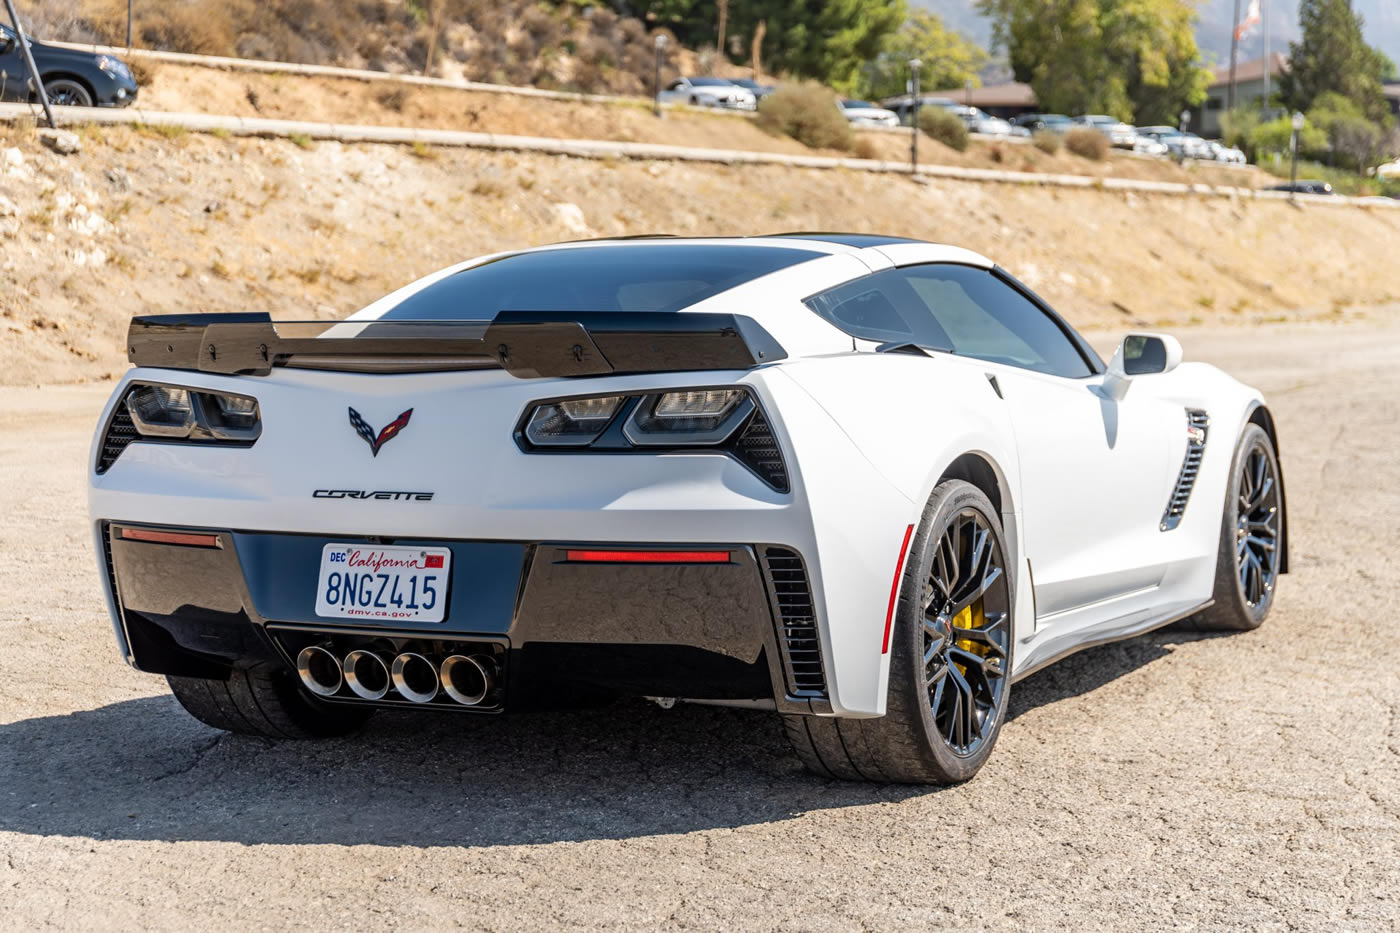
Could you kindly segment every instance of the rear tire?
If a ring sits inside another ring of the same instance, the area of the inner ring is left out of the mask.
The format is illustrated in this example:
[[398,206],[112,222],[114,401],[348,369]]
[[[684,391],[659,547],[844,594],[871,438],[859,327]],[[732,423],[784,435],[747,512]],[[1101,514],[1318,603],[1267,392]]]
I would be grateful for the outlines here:
[[248,667],[235,667],[226,680],[169,676],[167,680],[177,700],[192,716],[211,727],[238,734],[277,739],[297,739],[341,736],[358,730],[372,714],[372,709],[334,706],[316,701],[302,688],[282,665],[265,662]]
[[991,502],[976,486],[952,479],[934,489],[910,546],[891,631],[891,655],[886,715],[870,720],[783,715],[784,725],[794,751],[808,769],[822,776],[852,780],[928,784],[958,783],[972,778],[992,752],[1009,703],[1014,603],[1001,526]]
[[1285,541],[1281,475],[1274,446],[1266,431],[1251,422],[1242,432],[1235,450],[1225,494],[1212,606],[1185,621],[1186,627],[1201,631],[1248,631],[1260,626],[1271,610]]
[[64,78],[58,78],[51,82],[45,81],[45,89],[51,105],[93,107],[93,95],[86,86],[76,80]]

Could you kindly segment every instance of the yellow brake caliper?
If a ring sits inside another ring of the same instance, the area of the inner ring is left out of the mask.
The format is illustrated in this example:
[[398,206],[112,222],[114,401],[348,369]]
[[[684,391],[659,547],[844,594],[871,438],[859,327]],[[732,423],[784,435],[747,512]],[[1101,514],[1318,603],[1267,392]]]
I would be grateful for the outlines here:
[[[953,629],[969,629],[980,628],[986,624],[982,599],[977,599],[973,603],[959,612],[950,622]],[[955,639],[955,645],[960,649],[984,657],[986,653],[986,646],[968,639]],[[966,676],[966,666],[962,664],[957,664],[960,671]]]

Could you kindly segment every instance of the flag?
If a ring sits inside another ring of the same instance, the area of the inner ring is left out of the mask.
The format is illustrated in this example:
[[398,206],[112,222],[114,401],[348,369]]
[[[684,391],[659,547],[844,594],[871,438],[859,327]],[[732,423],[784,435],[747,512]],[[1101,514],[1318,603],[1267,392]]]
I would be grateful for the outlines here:
[[1261,20],[1261,0],[1250,0],[1244,19],[1235,28],[1234,37],[1237,41],[1249,35]]

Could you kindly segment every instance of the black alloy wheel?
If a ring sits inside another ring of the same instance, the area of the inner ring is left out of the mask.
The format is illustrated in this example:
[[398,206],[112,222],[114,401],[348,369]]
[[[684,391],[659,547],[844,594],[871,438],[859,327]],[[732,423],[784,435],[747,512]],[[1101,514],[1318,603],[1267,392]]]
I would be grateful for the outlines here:
[[1278,574],[1281,512],[1279,506],[1279,491],[1272,453],[1265,440],[1254,443],[1246,453],[1241,470],[1236,526],[1236,568],[1245,603],[1252,608],[1262,606],[1271,598]]
[[1258,627],[1269,614],[1276,592],[1278,577],[1284,570],[1283,556],[1286,545],[1285,495],[1276,450],[1268,433],[1252,422],[1246,426],[1237,442],[1225,490],[1212,605],[1181,623],[1185,627],[1203,631],[1247,631]]
[[1008,676],[1010,600],[1009,580],[999,540],[993,535],[987,521],[976,508],[966,508],[950,522],[936,544],[924,599],[923,628],[923,660],[925,680],[938,735],[959,758],[975,755],[1001,718]]
[[93,99],[91,93],[79,82],[69,79],[56,79],[51,82],[45,82],[45,89],[50,104],[60,106],[74,106],[89,107],[93,106]]

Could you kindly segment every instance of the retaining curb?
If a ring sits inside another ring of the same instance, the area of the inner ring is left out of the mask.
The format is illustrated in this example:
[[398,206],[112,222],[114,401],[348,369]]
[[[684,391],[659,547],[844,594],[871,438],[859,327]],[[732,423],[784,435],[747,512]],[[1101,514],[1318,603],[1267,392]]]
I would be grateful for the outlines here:
[[[53,110],[60,127],[86,124],[171,126],[194,132],[225,132],[233,135],[282,138],[301,137],[350,143],[411,144],[504,151],[514,151],[597,159],[638,159],[857,171],[911,175],[910,165],[903,162],[676,146],[665,144],[537,137],[406,127],[355,125],[143,110],[134,107],[122,109],[64,107]],[[1073,175],[1017,172],[944,165],[919,165],[918,177],[973,182],[1263,200],[1289,200],[1289,193],[1236,187]],[[1400,200],[1388,204],[1363,198],[1299,194],[1296,202],[1326,206],[1353,206],[1400,209]],[[13,121],[38,115],[28,103],[0,103],[0,120]]]

